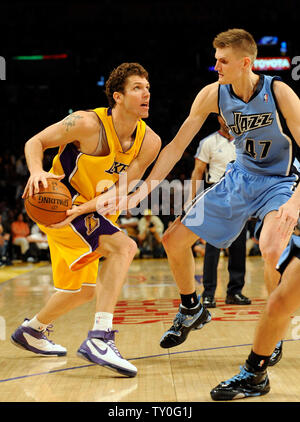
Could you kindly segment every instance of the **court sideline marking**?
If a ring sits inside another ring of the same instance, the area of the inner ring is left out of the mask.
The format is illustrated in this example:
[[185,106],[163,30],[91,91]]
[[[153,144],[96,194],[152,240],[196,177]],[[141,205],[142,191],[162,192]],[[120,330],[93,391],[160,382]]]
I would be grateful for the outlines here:
[[[129,361],[145,359],[154,358],[171,355],[199,352],[203,351],[216,350],[232,348],[239,347],[252,346],[252,342],[248,344],[245,344],[225,346],[213,347],[208,348],[191,350],[175,352],[165,353],[154,355],[145,356],[126,359]],[[53,370],[36,373],[10,378],[0,380],[0,383],[16,380],[37,376],[50,374],[60,372],[71,370],[84,368],[98,365],[92,362],[91,364],[81,365],[72,367]],[[296,341],[300,340],[300,339],[287,339],[282,342]]]

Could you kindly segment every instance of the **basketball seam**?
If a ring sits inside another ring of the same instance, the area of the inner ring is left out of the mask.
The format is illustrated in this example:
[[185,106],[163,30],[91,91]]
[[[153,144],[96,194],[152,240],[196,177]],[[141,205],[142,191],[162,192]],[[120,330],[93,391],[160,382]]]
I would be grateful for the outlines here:
[[[61,195],[71,199],[72,198],[68,195],[64,193],[59,192],[47,191],[41,191],[43,192],[36,193],[31,196],[32,197],[37,196],[35,195],[48,194]],[[27,197],[26,199],[28,199]]]
[[33,207],[41,210],[47,212],[61,213],[61,212],[65,213],[69,208],[66,208],[66,210],[61,210],[63,211],[57,210],[52,210],[39,207],[32,203],[28,200],[27,200],[29,204]]

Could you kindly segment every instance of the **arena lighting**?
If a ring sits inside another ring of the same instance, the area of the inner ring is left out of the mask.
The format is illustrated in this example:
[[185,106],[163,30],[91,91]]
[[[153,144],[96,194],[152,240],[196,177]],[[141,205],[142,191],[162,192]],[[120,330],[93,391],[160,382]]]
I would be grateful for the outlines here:
[[260,57],[262,58],[258,58],[254,61],[253,70],[263,71],[264,70],[272,71],[273,70],[287,70],[291,68],[291,62],[289,57]]
[[30,60],[34,61],[43,60],[54,60],[65,59],[69,56],[66,54],[55,54],[51,55],[29,55],[15,56],[14,55],[13,60]]
[[[291,61],[289,57],[260,57],[262,58],[257,58],[255,61],[252,69],[258,71],[278,71],[287,70],[291,68]],[[208,69],[210,71],[215,71],[214,66],[209,66]]]
[[264,36],[258,41],[258,45],[277,45],[278,41],[278,37],[276,36]]
[[101,76],[99,80],[97,82],[97,86],[104,86],[105,85],[105,81],[104,76]]

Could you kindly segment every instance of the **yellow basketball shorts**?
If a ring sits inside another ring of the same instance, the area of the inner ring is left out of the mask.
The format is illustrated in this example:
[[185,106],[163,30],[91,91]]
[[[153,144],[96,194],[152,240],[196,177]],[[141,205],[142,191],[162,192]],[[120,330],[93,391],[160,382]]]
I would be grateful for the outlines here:
[[100,254],[96,250],[99,245],[99,235],[111,235],[121,230],[113,221],[94,212],[89,214],[84,214],[75,218],[68,226],[58,229],[53,229],[39,224],[40,229],[47,234],[51,258],[54,286],[58,290],[73,292],[79,292],[82,285],[95,286],[97,279]]

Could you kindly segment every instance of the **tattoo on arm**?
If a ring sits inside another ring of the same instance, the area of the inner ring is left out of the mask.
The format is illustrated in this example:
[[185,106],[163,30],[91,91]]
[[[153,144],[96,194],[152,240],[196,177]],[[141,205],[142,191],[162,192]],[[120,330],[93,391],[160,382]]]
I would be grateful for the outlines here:
[[75,126],[77,120],[82,118],[84,117],[79,115],[73,114],[68,116],[60,123],[65,126],[67,132],[71,127]]

